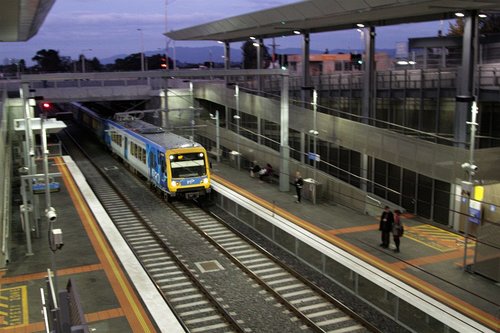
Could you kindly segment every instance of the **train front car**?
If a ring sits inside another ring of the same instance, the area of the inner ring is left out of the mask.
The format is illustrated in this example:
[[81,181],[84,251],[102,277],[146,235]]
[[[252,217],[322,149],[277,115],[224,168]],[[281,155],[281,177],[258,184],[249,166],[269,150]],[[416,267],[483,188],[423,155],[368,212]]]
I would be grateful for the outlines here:
[[211,189],[210,184],[210,170],[206,150],[201,146],[193,146],[195,147],[170,149],[166,153],[167,157],[166,161],[167,165],[168,179],[169,179],[168,186],[169,192],[177,197],[182,197],[188,199],[194,199],[209,193]]

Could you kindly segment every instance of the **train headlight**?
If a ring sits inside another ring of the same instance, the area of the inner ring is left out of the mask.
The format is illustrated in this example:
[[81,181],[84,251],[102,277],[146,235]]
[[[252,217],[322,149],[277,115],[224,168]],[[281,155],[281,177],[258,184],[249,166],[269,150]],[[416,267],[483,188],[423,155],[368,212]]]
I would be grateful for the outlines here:
[[204,184],[208,184],[208,178],[204,178],[203,181]]
[[176,187],[178,183],[175,181],[171,181],[171,185],[172,187]]

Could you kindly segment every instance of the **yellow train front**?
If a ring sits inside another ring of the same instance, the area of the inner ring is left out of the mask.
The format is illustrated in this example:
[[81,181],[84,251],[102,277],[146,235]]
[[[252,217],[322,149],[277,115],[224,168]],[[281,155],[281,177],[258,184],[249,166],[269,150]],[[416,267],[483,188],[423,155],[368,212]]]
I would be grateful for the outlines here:
[[171,181],[167,182],[168,192],[171,196],[181,197],[189,199],[193,199],[205,195],[210,192],[210,170],[207,155],[205,149],[201,146],[196,147],[171,149],[166,151],[166,162],[167,178]]

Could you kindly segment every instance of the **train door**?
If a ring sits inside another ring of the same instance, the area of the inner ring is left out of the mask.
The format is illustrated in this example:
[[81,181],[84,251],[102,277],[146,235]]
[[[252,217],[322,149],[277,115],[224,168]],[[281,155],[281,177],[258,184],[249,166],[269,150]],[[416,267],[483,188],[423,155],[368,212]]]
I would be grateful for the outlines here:
[[161,186],[166,189],[168,188],[167,185],[166,166],[166,164],[165,153],[161,152],[160,151],[158,155],[159,157],[160,175],[161,181]]
[[127,160],[128,160],[128,140],[127,136],[124,136],[124,159]]

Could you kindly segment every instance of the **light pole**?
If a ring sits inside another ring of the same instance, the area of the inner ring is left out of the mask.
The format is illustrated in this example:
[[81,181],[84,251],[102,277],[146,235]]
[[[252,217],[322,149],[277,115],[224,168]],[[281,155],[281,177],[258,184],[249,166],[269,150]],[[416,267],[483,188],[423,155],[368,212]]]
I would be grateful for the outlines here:
[[317,161],[318,160],[317,155],[317,137],[319,133],[317,130],[317,90],[313,88],[313,99],[312,103],[313,107],[313,129],[309,130],[309,132],[313,137],[313,156],[314,176],[314,181],[316,181]]
[[84,52],[88,51],[92,51],[92,49],[82,49],[81,52],[81,61],[82,73],[85,73],[85,65],[86,59],[85,61],[85,56]]
[[141,71],[143,71],[145,70],[144,65],[144,47],[143,34],[143,30],[140,28],[139,28],[136,30],[140,32],[141,46]]
[[220,123],[219,112],[217,109],[215,112],[215,116],[212,114],[210,114],[211,119],[215,119],[216,123],[216,159],[219,164],[220,160]]
[[469,222],[470,224],[469,218],[471,202],[474,191],[473,177],[475,174],[478,168],[474,163],[475,136],[478,123],[476,122],[478,110],[477,103],[474,99],[474,97],[469,97],[457,96],[457,101],[467,101],[472,100],[471,113],[471,122],[466,122],[470,127],[470,138],[469,157],[469,161],[460,165],[468,174],[468,187],[469,187],[467,204],[466,211],[467,209],[466,217],[464,235],[464,246],[463,267],[464,271],[467,271],[467,267],[466,263],[468,247],[469,229]]
[[233,119],[236,119],[237,131],[237,165],[239,171],[240,169],[240,120],[240,116],[239,107],[240,109],[239,100],[239,87],[236,83],[235,88],[236,108],[236,114]]

